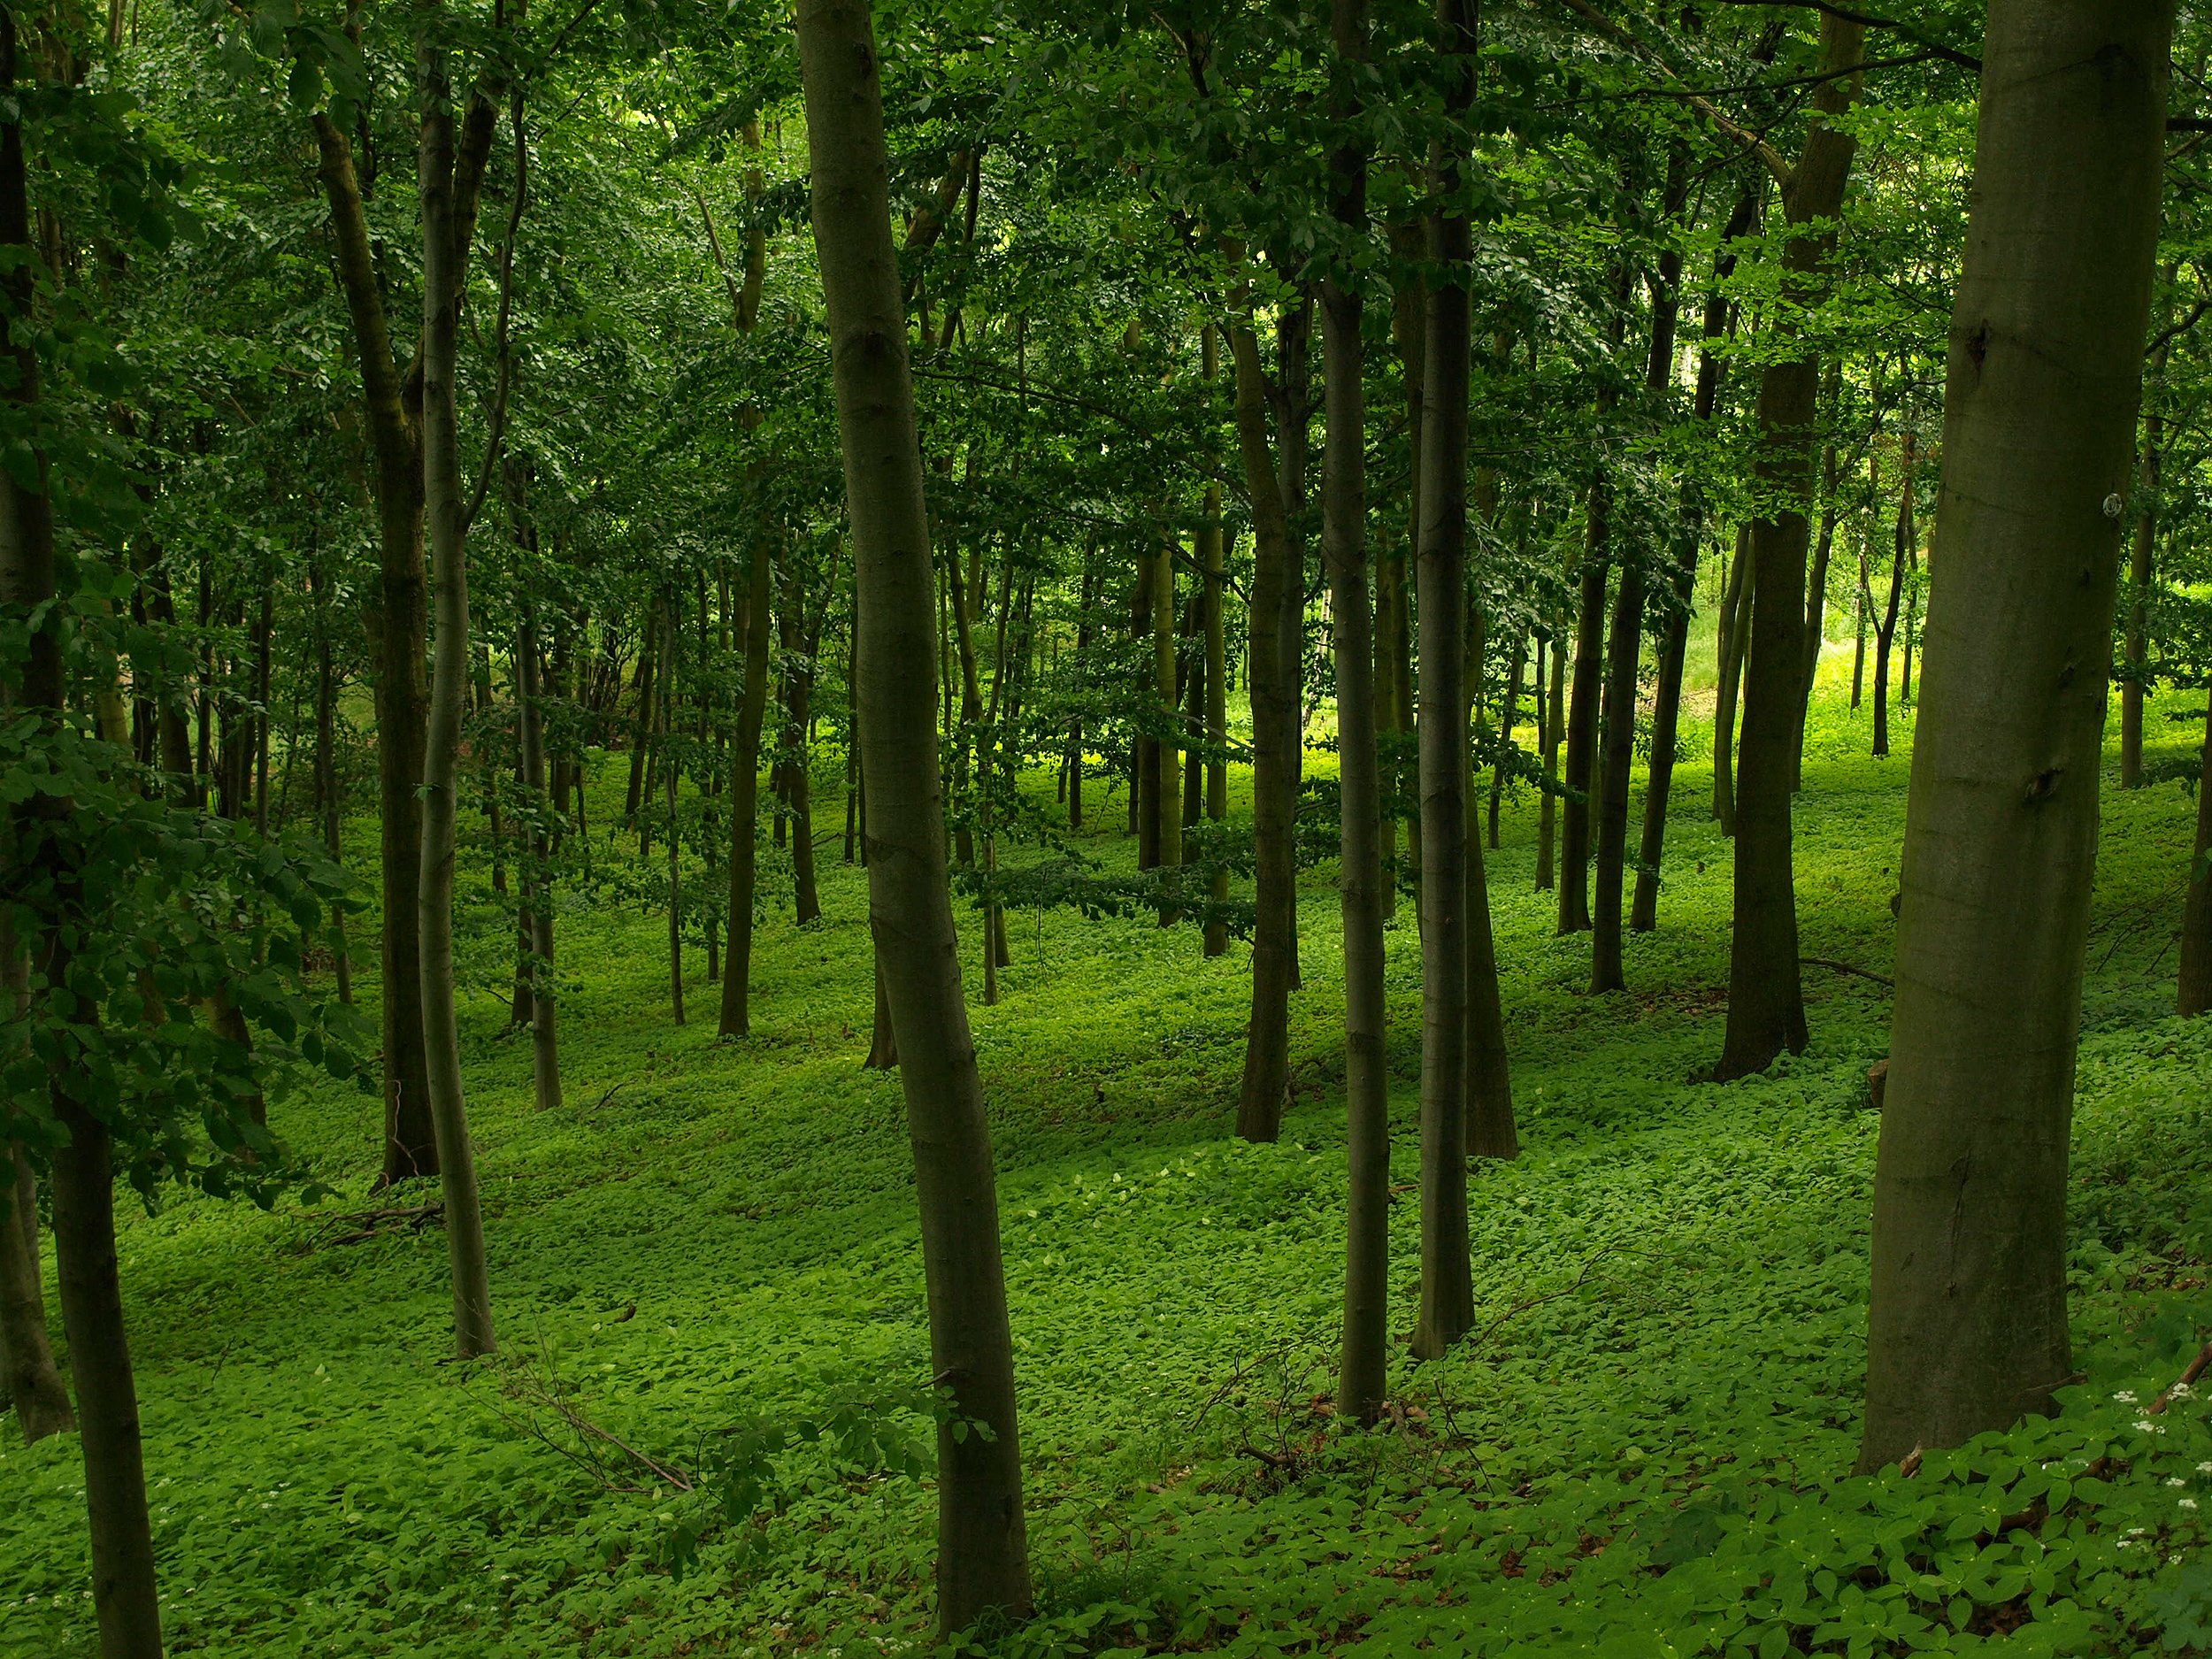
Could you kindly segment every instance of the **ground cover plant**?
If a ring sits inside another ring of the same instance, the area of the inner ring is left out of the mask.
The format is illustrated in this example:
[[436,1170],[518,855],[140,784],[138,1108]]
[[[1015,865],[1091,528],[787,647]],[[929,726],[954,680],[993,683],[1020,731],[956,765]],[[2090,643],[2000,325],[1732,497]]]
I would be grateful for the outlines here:
[[[2172,789],[2115,798],[2085,1025],[2069,1276],[2086,1373],[2059,1416],[1924,1466],[1919,1477],[1846,1480],[1855,1432],[1873,1138],[1864,1073],[1885,1049],[1886,987],[1832,970],[1813,981],[1822,1040],[1772,1077],[1709,1083],[1723,958],[1696,916],[1726,903],[1720,838],[1686,810],[1678,933],[1633,941],[1640,995],[1588,1019],[1586,941],[1558,938],[1530,875],[1533,795],[1509,809],[1494,891],[1526,1151],[1473,1183],[1479,1333],[1444,1363],[1393,1368],[1394,1417],[1379,1433],[1346,1433],[1325,1413],[1343,1236],[1343,1125],[1325,881],[1306,884],[1310,979],[1297,1003],[1299,1102],[1274,1147],[1229,1135],[1242,974],[1148,924],[1041,915],[977,1036],[994,1114],[1043,1616],[985,1652],[1967,1652],[2001,1637],[2042,1652],[2191,1651],[2212,1595],[2199,1548],[2212,1431],[2193,1399],[2143,1415],[2194,1353],[2212,1198],[2203,1106],[2212,1039],[2165,1008],[2168,935],[2133,922],[2170,896],[2188,803]],[[663,1021],[656,918],[633,907],[565,917],[594,972],[568,995],[571,1118],[533,1110],[526,1055],[488,994],[471,1002],[469,1061],[494,1266],[514,1309],[509,1357],[477,1374],[445,1364],[443,1255],[434,1232],[362,1213],[415,1207],[419,1188],[373,1192],[374,1098],[325,1084],[280,1106],[274,1122],[341,1195],[272,1215],[190,1200],[123,1232],[171,1640],[180,1652],[404,1654],[926,1651],[930,1506],[925,1311],[894,1079],[861,1070],[872,994],[856,872],[833,867],[819,924],[764,928],[757,1032],[737,1046]],[[1834,687],[1816,709],[1808,765],[1808,949],[1886,973],[1904,756],[1874,760]],[[5,1453],[8,1653],[93,1653],[75,1450],[65,1437]],[[1391,933],[1394,1186],[1413,1179],[1414,939]],[[1417,1239],[1402,1202],[1392,1233],[1402,1288]],[[463,890],[490,913],[482,865]]]

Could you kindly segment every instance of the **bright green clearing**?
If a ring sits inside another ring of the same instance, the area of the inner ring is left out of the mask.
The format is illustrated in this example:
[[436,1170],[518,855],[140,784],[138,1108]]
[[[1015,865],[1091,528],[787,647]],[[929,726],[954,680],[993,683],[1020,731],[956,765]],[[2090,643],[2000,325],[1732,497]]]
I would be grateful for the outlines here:
[[[2198,1398],[2139,1415],[2194,1346],[2212,1239],[2212,1025],[2166,1015],[2193,806],[2174,787],[2106,797],[2077,1124],[2073,1257],[2081,1386],[2062,1417],[1881,1482],[1839,1479],[1855,1451],[1874,1116],[1863,1077],[1884,1049],[1887,991],[1870,979],[1809,965],[1814,1048],[1772,1076],[1721,1088],[1698,1081],[1719,1048],[1729,853],[1706,818],[1710,772],[1694,757],[1681,771],[1660,933],[1629,942],[1630,996],[1587,999],[1587,938],[1558,940],[1532,882],[1534,799],[1513,802],[1491,871],[1525,1156],[1479,1172],[1472,1203],[1482,1334],[1448,1363],[1402,1372],[1398,1420],[1369,1437],[1332,1430],[1313,1403],[1328,1387],[1340,1293],[1343,1195],[1337,910],[1325,866],[1301,895],[1305,988],[1293,1006],[1299,1101],[1282,1146],[1248,1148],[1228,1138],[1248,980],[1245,949],[1205,964],[1191,931],[1020,915],[1002,1005],[973,1011],[996,1140],[1041,1618],[994,1651],[1593,1655],[2206,1652],[2212,1633],[2199,1501],[2212,1502],[2212,1431]],[[710,988],[694,981],[688,1027],[669,1023],[662,916],[580,902],[561,913],[565,1113],[531,1111],[527,1045],[503,1034],[510,944],[478,869],[465,960],[469,1073],[504,1366],[450,1366],[442,1240],[402,1228],[353,1243],[338,1216],[423,1196],[373,1197],[376,1101],[326,1088],[278,1103],[277,1125],[346,1195],[317,1211],[182,1202],[127,1227],[123,1251],[168,1628],[175,1652],[231,1655],[888,1655],[924,1652],[934,1504],[912,1399],[928,1371],[920,1271],[896,1077],[861,1071],[872,999],[863,881],[826,844],[820,926],[770,917],[757,950],[757,1037],[718,1047]],[[1908,760],[1865,758],[1867,720],[1829,695],[1816,712],[1798,841],[1806,953],[1886,973]],[[17,1659],[94,1654],[75,1438],[0,1460],[0,1652]],[[741,1518],[652,1479],[604,1441],[595,1475],[557,1417],[526,1397],[555,1383],[591,1422],[670,1467],[733,1462],[749,1477]],[[1390,937],[1401,1181],[1413,1180],[1418,957],[1409,905]],[[1409,1192],[1394,1215],[1395,1286],[1411,1320],[1417,1217]],[[663,1565],[678,1527],[705,1524],[688,1572]],[[1127,856],[1101,785],[1095,849]],[[2195,727],[2154,718],[2177,758]],[[826,777],[820,828],[842,811]]]

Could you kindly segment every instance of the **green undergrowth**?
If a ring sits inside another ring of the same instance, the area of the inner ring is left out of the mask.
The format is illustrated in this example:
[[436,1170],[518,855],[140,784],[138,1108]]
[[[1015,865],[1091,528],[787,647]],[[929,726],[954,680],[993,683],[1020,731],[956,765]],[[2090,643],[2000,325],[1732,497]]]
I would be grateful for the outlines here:
[[[1532,890],[1534,797],[1511,801],[1492,878],[1525,1155],[1471,1182],[1479,1332],[1446,1363],[1396,1370],[1389,1421],[1364,1434],[1327,1418],[1343,1258],[1339,926],[1325,867],[1303,887],[1295,1103],[1281,1145],[1245,1147],[1229,1136],[1249,972],[1244,949],[1205,963],[1189,930],[1020,914],[1000,1005],[972,1010],[997,1149],[1040,1617],[968,1646],[1005,1658],[1146,1653],[1692,1655],[2212,1651],[2212,1597],[2197,1504],[2212,1502],[2212,1429],[2195,1394],[2149,1413],[2212,1319],[2212,1026],[2169,1018],[2172,941],[2193,806],[2177,788],[2108,795],[2079,1081],[2070,1263],[2079,1365],[2061,1414],[1899,1474],[1854,1479],[1874,1138],[1864,1074],[1883,1051],[1906,758],[1867,758],[1867,720],[1831,695],[1818,707],[1798,821],[1801,929],[1808,965],[1813,1048],[1760,1079],[1712,1086],[1726,973],[1729,849],[1708,820],[1709,770],[1682,770],[1658,933],[1630,940],[1626,996],[1587,996],[1588,940],[1555,936],[1549,896]],[[429,1190],[373,1194],[376,1102],[326,1086],[278,1102],[277,1125],[342,1196],[274,1213],[180,1200],[121,1236],[168,1630],[177,1653],[325,1655],[926,1654],[933,1523],[926,1312],[897,1079],[861,1070],[872,1002],[863,881],[828,845],[818,926],[771,915],[756,953],[756,1036],[717,1044],[711,986],[690,984],[691,1024],[671,1024],[661,918],[580,896],[560,913],[565,1110],[531,1110],[526,1044],[503,1034],[507,934],[477,869],[464,964],[467,1059],[503,1359],[450,1365],[442,1237],[408,1213]],[[65,1659],[94,1653],[76,1441],[64,1437],[0,1459],[0,1655]],[[1408,909],[1389,935],[1397,1183],[1417,1173],[1417,941]],[[1412,1325],[1417,1217],[1408,1190],[1391,1219],[1399,1325]],[[1087,844],[1124,860],[1117,797]]]

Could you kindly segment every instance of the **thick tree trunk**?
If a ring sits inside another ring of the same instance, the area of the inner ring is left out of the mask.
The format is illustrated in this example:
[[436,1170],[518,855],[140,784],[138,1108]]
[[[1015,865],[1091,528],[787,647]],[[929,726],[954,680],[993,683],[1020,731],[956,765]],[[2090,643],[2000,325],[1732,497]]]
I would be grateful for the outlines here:
[[812,211],[829,324],[859,602],[861,692],[869,785],[872,923],[898,1047],[915,1159],[930,1310],[933,1374],[945,1401],[938,1434],[940,1515],[938,1627],[942,1634],[966,1629],[988,1611],[1025,1616],[1031,1604],[1009,1325],[988,1128],[961,985],[948,877],[934,712],[931,562],[897,264],[890,235],[887,169],[872,21],[867,0],[801,0],[798,30],[809,129],[814,143]]
[[1973,204],[1951,336],[1924,703],[1909,795],[1891,1055],[1876,1174],[1866,1418],[1860,1468],[1876,1469],[1921,1448],[1947,1448],[2047,1407],[2072,1369],[2066,1311],[2068,1150],[2116,593],[2159,219],[2173,5],[2155,0],[1992,0],[1985,44]]
[[427,582],[423,541],[422,466],[416,423],[407,408],[401,374],[394,360],[379,275],[350,144],[326,118],[314,118],[321,179],[332,211],[333,242],[363,382],[364,406],[372,442],[378,523],[379,583],[370,620],[378,669],[374,683],[379,782],[380,872],[382,891],[380,1037],[384,1064],[385,1138],[381,1179],[386,1183],[440,1172],[430,1106],[419,996],[420,785],[426,705]]
[[[1752,626],[1746,666],[1743,727],[1739,753],[1730,986],[1726,1033],[1716,1076],[1724,1081],[1764,1070],[1782,1051],[1801,1052],[1808,1041],[1801,986],[1793,861],[1792,789],[1802,672],[1808,521],[1794,505],[1762,514],[1752,523]],[[1818,365],[1810,353],[1766,368],[1760,391],[1755,472],[1770,496],[1794,504],[1812,495],[1818,412]],[[1782,199],[1792,227],[1832,219],[1839,211],[1856,139],[1829,119],[1816,119]],[[1822,19],[1824,64],[1830,72],[1847,70],[1861,61],[1865,25],[1825,12]],[[1785,268],[1800,286],[1816,283],[1833,237],[1799,234],[1785,256]],[[1813,96],[1816,116],[1832,118],[1847,111],[1855,95],[1854,77],[1824,82]]]
[[1288,1002],[1294,971],[1294,869],[1288,744],[1299,696],[1294,667],[1282,657],[1286,592],[1298,583],[1302,561],[1296,548],[1270,449],[1264,375],[1252,328],[1241,319],[1229,328],[1235,380],[1235,414],[1240,449],[1253,517],[1256,556],[1249,603],[1248,687],[1254,714],[1254,803],[1256,881],[1252,1010],[1239,1098],[1237,1133],[1247,1141],[1271,1141],[1279,1136],[1288,1087]]
[[[748,589],[740,611],[745,653],[736,731],[731,754],[731,841],[725,960],[718,1025],[719,1037],[728,1039],[749,1035],[749,968],[756,904],[759,754],[767,693],[772,557],[764,538],[754,547]],[[864,748],[862,768],[864,850],[867,841],[868,792],[872,787]]]
[[[1470,784],[1466,680],[1467,405],[1471,326],[1469,291],[1454,280],[1471,258],[1470,221],[1447,210],[1431,219],[1428,254],[1445,280],[1427,295],[1418,582],[1420,788],[1422,810],[1423,1045],[1420,1090],[1421,1284],[1413,1351],[1421,1359],[1440,1358],[1472,1324],[1471,1263],[1467,1217],[1466,1075],[1468,878],[1467,795]],[[1463,120],[1473,94],[1476,26],[1472,0],[1435,0],[1447,120]],[[1466,162],[1455,134],[1432,146],[1432,180],[1437,200],[1457,203]]]
[[495,1350],[473,1155],[469,1138],[460,1059],[452,934],[460,729],[470,664],[465,512],[459,465],[455,380],[460,288],[456,247],[454,134],[444,50],[426,39],[419,55],[424,86],[419,173],[424,262],[422,490],[434,576],[435,630],[431,693],[421,781],[420,940],[422,1025],[433,1125],[437,1142],[453,1296],[457,1354],[465,1361]]
[[[1386,1378],[1389,1148],[1380,836],[1381,804],[1367,552],[1361,297],[1331,281],[1323,290],[1325,435],[1322,493],[1323,539],[1333,626],[1341,795],[1340,887],[1345,971],[1348,1193],[1345,1309],[1335,1409],[1345,1417],[1371,1424],[1381,1413]],[[1330,157],[1331,211],[1349,239],[1366,233],[1366,157],[1357,147],[1345,144]],[[1331,0],[1331,29],[1336,57],[1346,65],[1365,62],[1368,44],[1364,0]],[[1357,114],[1356,105],[1337,111],[1348,122]]]

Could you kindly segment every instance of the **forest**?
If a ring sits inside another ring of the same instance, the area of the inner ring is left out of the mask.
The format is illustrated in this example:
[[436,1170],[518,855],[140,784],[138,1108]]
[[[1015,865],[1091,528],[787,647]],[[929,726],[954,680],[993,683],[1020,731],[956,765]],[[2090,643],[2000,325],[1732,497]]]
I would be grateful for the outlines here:
[[1463,1655],[1659,1659],[2212,1653],[2212,14],[2173,0],[0,0],[0,1657]]

